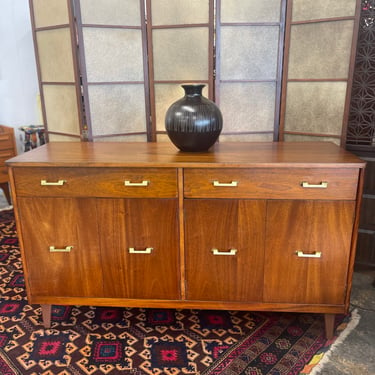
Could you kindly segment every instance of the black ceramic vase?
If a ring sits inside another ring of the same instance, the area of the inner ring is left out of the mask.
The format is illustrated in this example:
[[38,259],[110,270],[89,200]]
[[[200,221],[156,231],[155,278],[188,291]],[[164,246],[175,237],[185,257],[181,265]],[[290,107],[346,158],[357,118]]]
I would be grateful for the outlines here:
[[181,85],[185,91],[185,96],[171,105],[167,111],[165,119],[165,125],[168,136],[174,145],[182,151],[194,152],[207,151],[216,141],[221,133],[223,120],[220,110],[215,103],[202,96],[202,89],[206,86],[200,83],[195,85]]

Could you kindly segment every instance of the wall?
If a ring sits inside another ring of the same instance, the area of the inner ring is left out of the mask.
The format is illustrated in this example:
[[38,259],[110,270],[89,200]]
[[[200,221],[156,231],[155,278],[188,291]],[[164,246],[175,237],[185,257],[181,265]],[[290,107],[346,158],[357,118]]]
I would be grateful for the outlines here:
[[19,152],[23,150],[21,137],[22,133],[17,129],[22,125],[37,125],[42,123],[42,119],[39,108],[39,90],[30,20],[29,5],[28,0],[1,0],[0,27],[0,124],[14,127],[16,131],[17,144]]

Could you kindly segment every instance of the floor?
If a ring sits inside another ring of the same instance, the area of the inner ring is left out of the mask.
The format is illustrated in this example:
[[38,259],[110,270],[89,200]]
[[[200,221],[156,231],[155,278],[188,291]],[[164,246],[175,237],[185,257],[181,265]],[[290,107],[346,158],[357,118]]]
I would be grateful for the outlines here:
[[[355,310],[360,317],[358,324],[348,335],[342,342],[338,343],[330,355],[328,360],[323,364],[319,374],[324,375],[341,375],[345,374],[352,375],[375,375],[375,273],[375,269],[357,268],[354,273],[351,300],[351,310]],[[4,197],[2,190],[0,188],[0,209],[8,206],[8,203]]]

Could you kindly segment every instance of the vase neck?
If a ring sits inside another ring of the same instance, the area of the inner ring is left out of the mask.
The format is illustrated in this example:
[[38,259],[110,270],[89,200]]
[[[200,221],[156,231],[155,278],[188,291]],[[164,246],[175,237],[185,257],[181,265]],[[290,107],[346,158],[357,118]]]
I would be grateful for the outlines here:
[[202,91],[205,86],[204,84],[196,84],[190,85],[186,84],[188,85],[182,85],[182,86],[185,91],[185,95],[188,96],[202,96]]

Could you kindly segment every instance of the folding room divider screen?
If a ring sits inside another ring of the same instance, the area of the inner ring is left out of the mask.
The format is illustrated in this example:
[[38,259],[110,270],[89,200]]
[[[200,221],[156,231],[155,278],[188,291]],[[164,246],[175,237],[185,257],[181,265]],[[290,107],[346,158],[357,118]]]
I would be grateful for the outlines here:
[[164,128],[164,118],[167,108],[183,95],[182,83],[205,83],[204,95],[217,102],[223,114],[224,124],[220,141],[286,140],[320,138],[341,142],[345,133],[358,24],[360,0],[319,0],[312,2],[300,0],[190,0],[29,0],[46,133],[50,140],[100,141],[105,140],[146,141],[168,140]]

